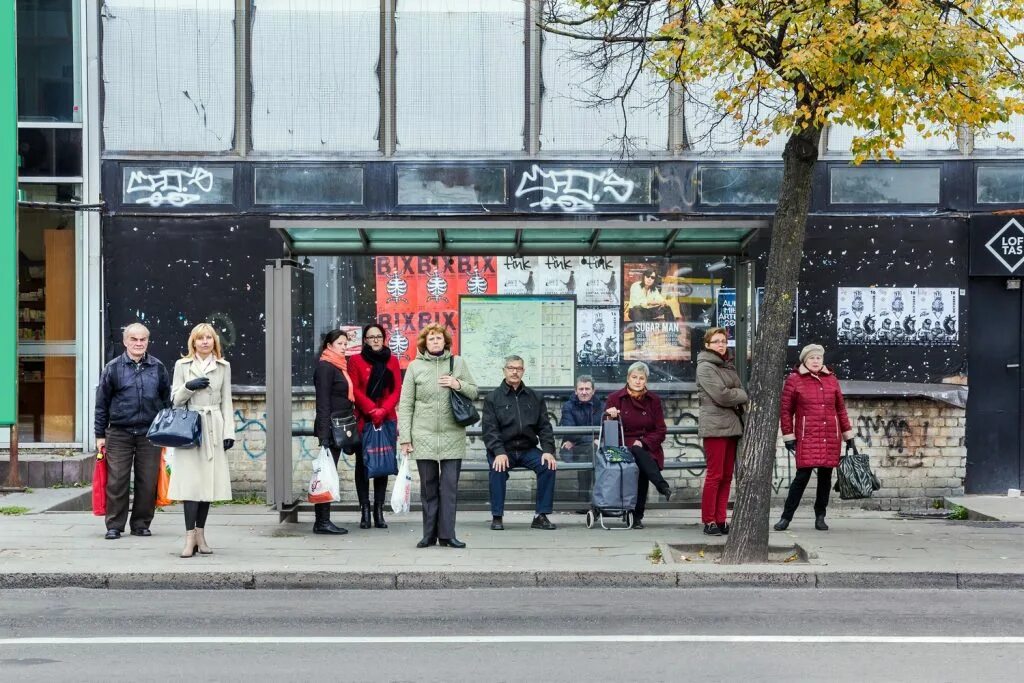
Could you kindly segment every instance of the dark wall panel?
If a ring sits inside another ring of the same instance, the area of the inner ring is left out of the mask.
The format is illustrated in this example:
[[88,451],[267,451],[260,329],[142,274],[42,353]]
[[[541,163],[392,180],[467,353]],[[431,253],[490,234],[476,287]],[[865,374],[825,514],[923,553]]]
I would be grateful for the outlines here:
[[208,218],[126,217],[105,218],[103,233],[106,341],[108,359],[122,352],[121,329],[130,322],[140,321],[149,327],[152,337],[150,351],[170,367],[184,353],[190,329],[200,322],[210,322],[219,332],[233,370],[234,385],[265,385],[264,307],[265,303],[264,268],[267,260],[283,255],[282,241],[263,218]]
[[[840,379],[904,382],[935,382],[960,372],[966,373],[968,232],[965,219],[950,217],[901,217],[827,216],[810,218],[802,261],[799,291],[799,343],[790,349],[789,361],[796,366],[800,347],[810,343],[820,343],[826,348],[826,363],[835,369]],[[954,342],[941,344],[918,341],[887,344],[840,343],[837,328],[839,287],[860,288],[867,297],[872,288],[953,288],[957,289],[955,318],[959,328]],[[766,235],[751,247],[758,262],[758,283],[762,285],[770,238]]]

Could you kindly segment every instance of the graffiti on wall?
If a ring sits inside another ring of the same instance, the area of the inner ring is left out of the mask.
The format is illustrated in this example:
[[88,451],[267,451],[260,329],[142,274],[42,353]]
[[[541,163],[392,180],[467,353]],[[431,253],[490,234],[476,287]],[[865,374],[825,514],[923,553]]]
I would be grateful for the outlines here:
[[879,447],[889,451],[888,455],[900,455],[919,456],[922,448],[927,441],[930,424],[927,420],[877,414],[873,416],[860,415],[856,420],[856,437],[868,447]]
[[[266,458],[267,418],[265,411],[257,417],[247,417],[242,410],[235,410],[236,431],[243,451],[252,461]],[[314,460],[319,452],[315,437],[303,436],[292,439],[297,443],[298,448],[296,454],[298,460]],[[310,429],[312,425],[310,420],[306,418],[299,418],[292,421],[292,429]],[[350,460],[350,455],[343,452],[338,464],[353,469],[354,465]]]
[[515,193],[516,198],[528,195],[539,195],[538,199],[529,204],[530,208],[540,208],[544,210],[559,208],[565,212],[593,211],[596,204],[605,203],[626,204],[632,196],[635,186],[634,182],[619,175],[612,169],[594,170],[568,169],[546,170],[537,165],[533,165],[530,171],[524,172]]
[[142,170],[132,170],[129,175],[124,192],[126,200],[139,204],[146,204],[155,208],[167,204],[177,208],[198,202],[206,195],[212,192],[214,184],[214,175],[205,168],[196,166],[190,169],[165,169],[152,173]]

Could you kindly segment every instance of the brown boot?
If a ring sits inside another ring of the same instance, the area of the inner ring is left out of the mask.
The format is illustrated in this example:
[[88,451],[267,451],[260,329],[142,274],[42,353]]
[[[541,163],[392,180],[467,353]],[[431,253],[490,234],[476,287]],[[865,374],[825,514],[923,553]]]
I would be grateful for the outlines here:
[[185,546],[180,556],[182,558],[190,558],[194,556],[197,551],[196,534],[195,530],[189,530],[186,534]]
[[204,528],[196,527],[195,530],[195,538],[198,550],[199,553],[205,555],[213,554],[213,550],[207,545],[205,537]]

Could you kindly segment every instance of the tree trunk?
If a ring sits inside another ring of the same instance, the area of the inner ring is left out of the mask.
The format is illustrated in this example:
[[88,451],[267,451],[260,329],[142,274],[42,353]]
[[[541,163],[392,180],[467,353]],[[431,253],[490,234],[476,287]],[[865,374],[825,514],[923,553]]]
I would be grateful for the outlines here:
[[809,128],[790,136],[784,151],[784,173],[773,224],[764,300],[761,305],[753,352],[752,370],[748,390],[750,401],[743,442],[741,476],[738,481],[731,527],[722,559],[722,564],[767,563],[772,476],[779,429],[779,408],[781,392],[786,372],[786,350],[799,274],[820,130]]

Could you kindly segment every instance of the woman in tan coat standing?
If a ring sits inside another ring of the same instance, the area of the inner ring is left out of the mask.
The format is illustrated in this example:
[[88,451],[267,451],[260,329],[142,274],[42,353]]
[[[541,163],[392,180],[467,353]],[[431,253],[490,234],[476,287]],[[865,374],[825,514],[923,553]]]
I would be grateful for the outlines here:
[[193,328],[188,340],[188,354],[175,364],[171,391],[173,404],[200,413],[202,441],[197,448],[175,449],[169,488],[169,498],[183,502],[187,535],[181,557],[193,557],[197,551],[201,554],[213,554],[205,539],[205,528],[211,501],[232,500],[231,479],[226,453],[235,443],[234,416],[232,401],[230,364],[224,360],[219,337],[213,327],[205,322]]
[[716,327],[707,330],[704,336],[705,349],[698,354],[696,375],[700,404],[698,434],[703,440],[707,469],[702,495],[701,514],[705,535],[728,535],[727,508],[738,443],[743,432],[742,407],[748,400],[732,360],[728,355],[728,337],[725,328]]
[[466,428],[455,422],[451,406],[451,392],[457,392],[472,400],[478,397],[478,388],[465,362],[451,353],[452,337],[442,325],[430,324],[419,332],[417,357],[408,367],[404,378],[398,410],[399,445],[403,454],[415,460],[419,472],[423,523],[423,538],[416,544],[419,549],[439,543],[445,547],[462,548],[466,545],[455,536],[455,525],[458,484],[462,463],[466,450]]

